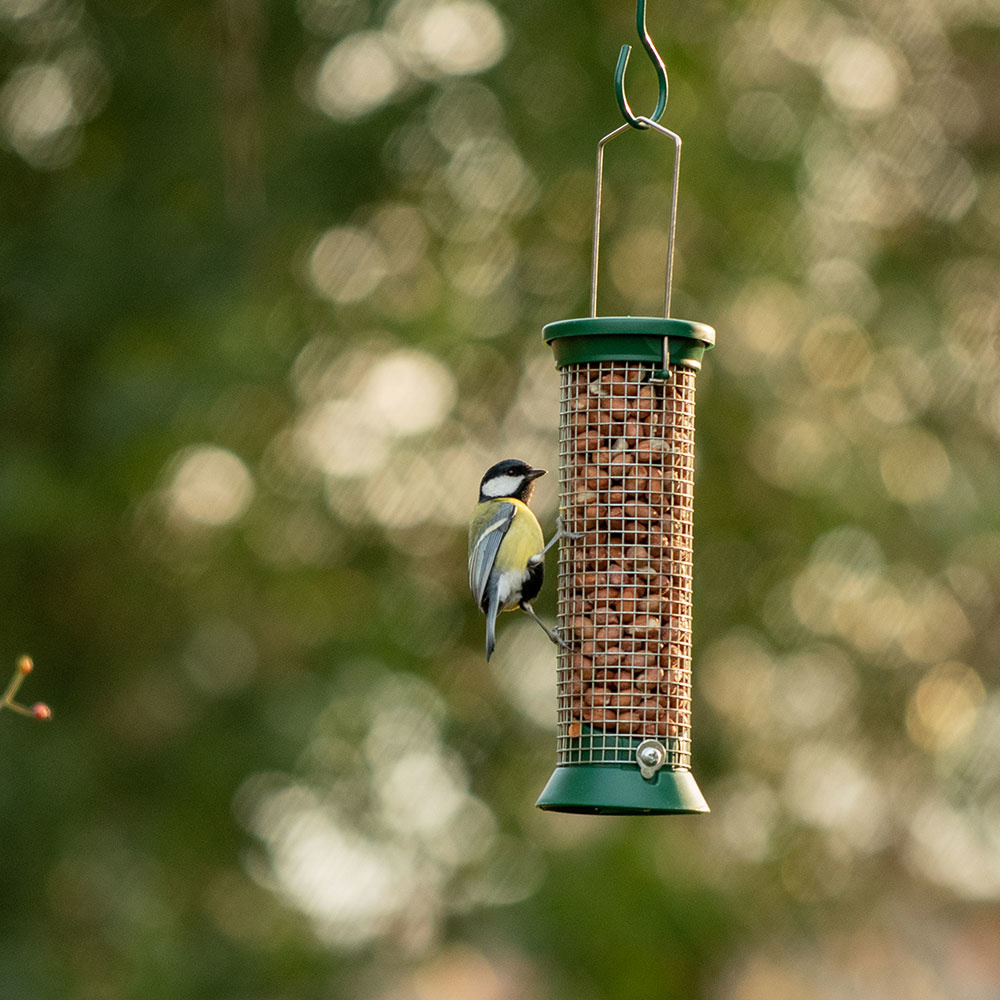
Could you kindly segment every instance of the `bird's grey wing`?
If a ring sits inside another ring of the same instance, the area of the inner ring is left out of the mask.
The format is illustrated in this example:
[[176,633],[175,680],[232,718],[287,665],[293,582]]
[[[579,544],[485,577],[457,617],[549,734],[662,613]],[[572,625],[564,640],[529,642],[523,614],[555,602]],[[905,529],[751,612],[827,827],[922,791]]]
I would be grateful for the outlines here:
[[482,607],[483,597],[500,545],[512,522],[516,509],[514,505],[509,503],[502,503],[495,514],[479,533],[469,553],[469,584],[478,606]]

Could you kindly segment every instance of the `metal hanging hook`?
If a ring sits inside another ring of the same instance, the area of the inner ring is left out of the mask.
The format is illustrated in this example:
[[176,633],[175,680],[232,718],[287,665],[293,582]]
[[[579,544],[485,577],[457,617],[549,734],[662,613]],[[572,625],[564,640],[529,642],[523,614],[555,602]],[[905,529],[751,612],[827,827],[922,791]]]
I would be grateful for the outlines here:
[[625,44],[621,48],[615,72],[615,87],[617,102],[625,119],[633,128],[644,129],[650,127],[645,122],[658,122],[664,111],[668,97],[668,80],[665,65],[647,31],[645,14],[646,0],[637,0],[637,9],[636,22],[639,38],[656,71],[658,81],[659,93],[657,104],[652,114],[645,118],[637,116],[633,113],[625,94],[624,77],[632,46]]

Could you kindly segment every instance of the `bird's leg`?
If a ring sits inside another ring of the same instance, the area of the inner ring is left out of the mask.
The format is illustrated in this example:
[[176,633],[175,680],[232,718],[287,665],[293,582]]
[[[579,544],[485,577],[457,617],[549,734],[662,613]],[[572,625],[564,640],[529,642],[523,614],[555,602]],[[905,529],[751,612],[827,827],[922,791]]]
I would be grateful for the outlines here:
[[549,628],[536,614],[528,601],[521,601],[519,605],[520,609],[529,615],[545,632],[552,642],[568,650],[570,648],[555,631]]
[[529,563],[535,565],[541,562],[549,549],[561,538],[576,539],[582,537],[582,533],[570,532],[564,527],[561,516],[558,516],[556,522],[556,531],[552,537],[540,552],[530,558]]

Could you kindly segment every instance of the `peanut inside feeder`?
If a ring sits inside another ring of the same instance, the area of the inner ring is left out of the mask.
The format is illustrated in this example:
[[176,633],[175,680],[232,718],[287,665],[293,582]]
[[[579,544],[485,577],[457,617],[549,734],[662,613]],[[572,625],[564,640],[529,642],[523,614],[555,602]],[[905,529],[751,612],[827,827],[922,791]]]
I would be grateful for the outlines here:
[[562,650],[558,669],[560,757],[573,760],[573,741],[589,729],[594,760],[632,763],[635,757],[619,739],[603,740],[598,736],[658,738],[667,750],[666,765],[678,768],[690,767],[691,550],[694,449],[694,373],[685,371],[669,382],[650,382],[651,365],[600,362],[564,369],[562,376],[563,435],[561,441],[561,488],[566,501],[563,524],[574,537],[561,547],[559,627],[570,650]]

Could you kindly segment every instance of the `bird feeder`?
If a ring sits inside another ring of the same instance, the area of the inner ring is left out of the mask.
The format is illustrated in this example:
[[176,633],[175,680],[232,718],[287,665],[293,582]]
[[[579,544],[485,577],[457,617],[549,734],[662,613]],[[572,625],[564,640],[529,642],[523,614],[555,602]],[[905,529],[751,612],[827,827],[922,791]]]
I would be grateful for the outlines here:
[[[557,766],[536,804],[544,810],[606,814],[698,813],[709,809],[691,772],[692,531],[693,523],[695,380],[705,352],[715,344],[715,331],[706,324],[669,317],[681,139],[657,122],[666,102],[666,73],[645,29],[644,2],[639,0],[637,24],[644,45],[658,67],[660,101],[651,117],[633,116],[624,95],[623,80],[629,46],[623,47],[616,73],[617,94],[626,122],[598,142],[596,192],[589,316],[551,323],[543,329],[561,379],[559,428],[561,520],[564,533],[559,556],[558,631],[565,645],[559,648],[557,672]],[[604,151],[607,144],[633,127],[673,140],[673,179],[666,266],[664,317],[597,316],[597,294]]]

